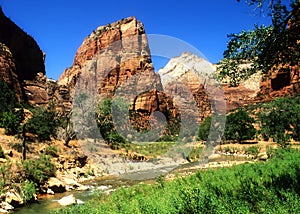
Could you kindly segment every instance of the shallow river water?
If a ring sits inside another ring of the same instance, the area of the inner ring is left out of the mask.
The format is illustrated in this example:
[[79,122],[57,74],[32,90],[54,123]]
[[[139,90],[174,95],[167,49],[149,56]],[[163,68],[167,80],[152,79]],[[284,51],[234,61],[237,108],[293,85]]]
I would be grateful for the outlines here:
[[[50,195],[40,196],[38,202],[15,210],[14,213],[21,214],[43,214],[61,208],[61,207],[57,201],[63,197],[72,194],[78,199],[84,202],[89,200],[93,198],[94,191],[98,189],[106,191],[113,190],[118,188],[122,186],[130,186],[136,184],[140,182],[149,183],[154,183],[156,178],[161,175],[166,175],[166,174],[178,171],[182,172],[186,171],[190,172],[195,166],[199,165],[199,163],[188,163],[177,166],[173,166],[162,167],[158,169],[152,169],[133,173],[129,173],[117,176],[113,176],[101,178],[85,182],[84,184],[90,186],[92,189],[85,191],[71,191],[63,193],[57,193],[54,195]],[[219,160],[213,160],[216,161],[237,161],[246,160],[240,158],[230,156],[232,157],[224,157]],[[193,169],[194,172],[198,169]]]

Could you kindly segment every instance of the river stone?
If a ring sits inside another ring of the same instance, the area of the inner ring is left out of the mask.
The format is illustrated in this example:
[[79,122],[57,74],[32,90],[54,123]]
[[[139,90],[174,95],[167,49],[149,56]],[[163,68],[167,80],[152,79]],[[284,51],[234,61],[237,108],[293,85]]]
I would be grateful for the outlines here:
[[221,157],[221,155],[219,154],[214,154],[210,155],[208,159],[211,160],[220,159]]
[[0,208],[0,213],[8,213],[10,212],[4,209]]
[[[0,203],[0,205],[1,209],[6,210],[4,211],[9,211],[14,209],[14,207],[8,203],[3,201],[3,202]],[[1,214],[1,211],[0,212]]]
[[76,199],[76,203],[79,205],[85,204],[84,203],[82,200],[78,199]]
[[258,156],[259,160],[266,161],[268,159],[268,155],[265,153],[260,153]]
[[47,190],[47,194],[55,195],[53,194],[55,194],[54,191],[49,188]]
[[6,202],[14,207],[18,207],[24,203],[22,198],[15,190],[12,190],[8,191],[5,195],[5,202]]
[[76,204],[76,199],[72,193],[71,195],[69,195],[60,199],[59,201],[58,199],[58,203],[63,206],[67,206],[71,205]]
[[105,191],[109,189],[110,188],[112,187],[110,186],[101,185],[97,187],[97,190]]
[[90,189],[90,186],[86,185],[79,184],[79,185],[76,189],[76,190],[81,191],[86,191]]
[[66,191],[66,184],[64,183],[60,180],[54,177],[50,177],[47,183],[48,183],[48,189],[50,189],[55,193],[62,193]]
[[4,150],[4,155],[6,155],[10,157],[13,157],[13,151],[11,150],[6,150],[5,152]]
[[8,160],[4,158],[0,158],[0,163],[6,163],[7,161]]

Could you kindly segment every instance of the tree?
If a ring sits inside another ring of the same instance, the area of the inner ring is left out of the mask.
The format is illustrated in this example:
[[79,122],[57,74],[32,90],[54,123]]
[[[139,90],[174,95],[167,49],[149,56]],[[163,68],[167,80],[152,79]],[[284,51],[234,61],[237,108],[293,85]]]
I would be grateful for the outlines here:
[[291,137],[295,140],[300,140],[300,115],[299,111],[300,107],[300,95],[295,97],[291,97],[279,98],[275,100],[270,103],[264,105],[261,111],[258,116],[260,121],[261,130],[260,132],[265,140],[271,138],[280,145],[284,147],[288,145]]
[[198,136],[199,140],[201,140],[206,141],[209,135],[210,130],[211,126],[211,117],[207,117],[200,125],[199,132],[198,131]]
[[[245,30],[237,34],[232,34],[228,35],[230,40],[224,53],[224,58],[220,63],[218,69],[220,70],[219,77],[222,79],[230,77],[230,86],[237,86],[241,80],[246,79],[252,74],[261,71],[266,75],[279,65],[298,65],[300,56],[300,47],[297,41],[300,39],[300,30],[299,24],[291,24],[299,22],[300,16],[300,0],[292,0],[290,6],[285,4],[280,0],[273,0],[269,1],[263,0],[245,0],[249,5],[259,7],[263,12],[266,8],[272,20],[272,25],[268,26],[255,26],[253,30],[245,31]],[[242,64],[248,64],[248,66],[239,66]]]
[[122,122],[123,118],[122,113],[124,111],[128,111],[126,103],[122,100],[120,100],[116,99],[114,103],[113,103],[111,99],[107,98],[102,100],[101,100],[98,106],[97,113],[97,121],[100,132],[102,136],[107,143],[113,148],[117,148],[122,144],[126,142],[124,138],[119,134],[113,124],[112,111],[113,108],[117,108],[121,111],[116,111],[117,113],[113,115],[118,118],[120,124],[117,124],[122,126]]
[[243,140],[249,140],[253,139],[256,133],[256,129],[254,128],[253,123],[255,122],[254,118],[250,117],[247,112],[241,109],[238,109],[237,111],[228,115],[226,120],[227,120],[224,133],[224,137],[228,140],[235,140],[239,142]]
[[39,107],[34,109],[33,110],[33,114],[32,118],[30,118],[26,124],[26,132],[32,133],[37,135],[38,140],[43,141],[50,140],[50,137],[56,135],[56,131],[59,124],[58,120],[56,118],[56,114],[54,109],[50,107],[50,108]]
[[23,109],[17,109],[13,111],[7,111],[2,114],[2,125],[5,129],[5,134],[9,135],[13,135],[17,134],[21,131],[21,127],[20,123],[24,120],[24,114]]
[[0,112],[0,118],[4,112],[11,111],[15,108],[19,107],[19,103],[16,96],[14,91],[9,87],[7,83],[0,79],[0,101],[1,105]]

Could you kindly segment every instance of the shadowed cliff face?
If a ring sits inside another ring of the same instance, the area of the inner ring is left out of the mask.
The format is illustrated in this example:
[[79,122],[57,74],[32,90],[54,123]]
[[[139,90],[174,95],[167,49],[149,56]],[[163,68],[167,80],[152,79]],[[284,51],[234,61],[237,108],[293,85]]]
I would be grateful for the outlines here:
[[21,87],[17,76],[16,71],[15,61],[9,49],[5,44],[1,43],[0,44],[0,80],[4,81],[5,82],[9,85],[11,89],[15,91],[17,96],[19,100],[22,100],[23,99],[23,95]]
[[16,73],[18,77],[21,82],[25,80],[33,80],[39,72],[45,74],[44,57],[43,53],[34,39],[26,33],[8,18],[4,14],[0,7],[0,42],[5,44],[9,49],[11,51],[12,55],[15,60],[16,69]]
[[1,8],[0,9],[0,41],[1,45],[0,62],[1,77],[5,81],[16,91],[17,96],[21,101],[24,97],[24,91],[22,87],[24,80],[34,80],[36,76],[39,72],[45,75],[44,55],[35,41],[35,40],[21,29],[13,22],[5,16]]

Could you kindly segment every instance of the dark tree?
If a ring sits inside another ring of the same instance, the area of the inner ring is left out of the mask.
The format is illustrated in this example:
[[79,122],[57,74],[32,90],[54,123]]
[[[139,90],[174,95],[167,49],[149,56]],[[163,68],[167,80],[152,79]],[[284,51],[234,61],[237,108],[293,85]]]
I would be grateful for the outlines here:
[[[250,5],[259,8],[261,13],[267,13],[270,17],[272,21],[272,25],[268,26],[259,26],[255,25],[253,30],[245,31],[244,29],[241,33],[227,35],[230,39],[224,54],[224,59],[219,63],[220,79],[229,77],[231,86],[237,86],[241,80],[246,79],[252,74],[261,71],[266,75],[275,68],[280,65],[299,65],[300,47],[299,43],[300,37],[300,0],[293,0],[289,5],[280,0],[245,0]],[[248,64],[248,66],[239,66],[242,64]]]

